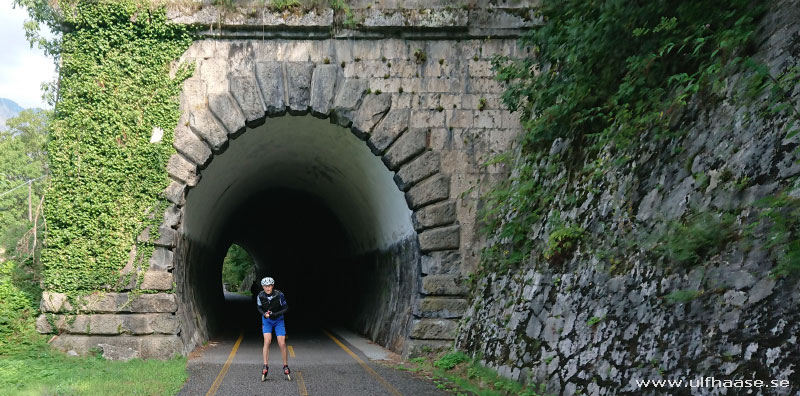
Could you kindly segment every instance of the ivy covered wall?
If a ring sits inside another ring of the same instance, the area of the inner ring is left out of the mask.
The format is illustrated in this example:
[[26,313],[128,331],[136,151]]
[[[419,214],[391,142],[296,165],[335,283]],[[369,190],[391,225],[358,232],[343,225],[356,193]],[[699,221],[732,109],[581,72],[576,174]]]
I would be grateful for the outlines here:
[[[60,2],[65,30],[60,50],[61,61],[59,94],[48,150],[50,156],[53,182],[46,199],[47,243],[42,259],[45,269],[46,289],[82,295],[95,290],[118,290],[130,284],[120,280],[120,272],[126,264],[133,265],[146,264],[153,250],[149,238],[136,238],[147,228],[156,229],[166,206],[162,193],[169,183],[166,168],[167,161],[175,151],[172,145],[174,129],[179,117],[179,95],[183,81],[192,71],[187,67],[170,76],[170,66],[190,45],[191,39],[186,27],[167,23],[164,9],[139,1],[102,1],[98,2]],[[138,271],[127,271],[134,276]]]

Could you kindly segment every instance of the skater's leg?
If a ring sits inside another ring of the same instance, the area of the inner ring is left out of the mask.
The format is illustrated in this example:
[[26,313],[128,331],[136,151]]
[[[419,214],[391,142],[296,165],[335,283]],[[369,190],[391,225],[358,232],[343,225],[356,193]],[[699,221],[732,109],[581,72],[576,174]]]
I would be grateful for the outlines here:
[[262,350],[264,365],[268,365],[269,357],[269,348],[271,341],[272,337],[272,333],[265,333],[263,334],[264,340],[263,352]]
[[287,349],[286,345],[285,336],[277,336],[277,340],[279,345],[283,361],[284,366],[288,365],[287,354]]

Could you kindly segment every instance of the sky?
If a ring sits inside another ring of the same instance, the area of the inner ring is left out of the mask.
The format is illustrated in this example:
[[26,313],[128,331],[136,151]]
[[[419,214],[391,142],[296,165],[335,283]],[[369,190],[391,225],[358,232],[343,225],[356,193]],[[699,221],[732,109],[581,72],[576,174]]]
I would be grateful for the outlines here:
[[41,83],[55,79],[55,67],[52,59],[45,57],[43,51],[35,47],[31,49],[25,37],[23,26],[24,21],[28,19],[27,12],[21,8],[12,9],[12,0],[0,0],[0,48],[2,55],[0,55],[0,96],[14,101],[24,108],[48,108],[47,104],[42,100]]

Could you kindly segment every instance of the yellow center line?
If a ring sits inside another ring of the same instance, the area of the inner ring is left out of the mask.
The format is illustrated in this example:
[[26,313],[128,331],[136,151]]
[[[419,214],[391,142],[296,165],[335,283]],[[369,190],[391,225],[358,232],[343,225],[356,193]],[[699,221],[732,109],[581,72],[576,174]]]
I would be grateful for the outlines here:
[[290,357],[296,357],[293,347],[291,346],[292,345],[288,346],[288,349]]
[[213,396],[216,392],[221,384],[227,372],[238,349],[243,338],[243,334],[242,332],[233,347],[223,367],[210,388],[206,394],[206,396]]
[[355,360],[370,374],[380,382],[387,391],[396,396],[402,396],[402,394],[393,386],[384,379],[361,359],[346,346],[328,331],[323,329],[322,331],[338,345],[342,349]]
[[298,371],[297,374],[297,380],[299,395],[302,396],[308,396],[308,394],[303,378],[302,371]]

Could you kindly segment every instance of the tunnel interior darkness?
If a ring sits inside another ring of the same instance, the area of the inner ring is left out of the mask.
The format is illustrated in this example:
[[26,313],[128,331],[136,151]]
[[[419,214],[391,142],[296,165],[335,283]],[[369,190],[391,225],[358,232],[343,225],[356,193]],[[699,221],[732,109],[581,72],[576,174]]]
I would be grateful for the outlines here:
[[257,277],[270,276],[276,279],[276,287],[285,293],[290,306],[286,326],[311,327],[340,322],[389,347],[400,348],[399,337],[410,321],[410,309],[418,278],[419,250],[404,195],[393,182],[393,174],[367,146],[347,129],[314,117],[288,115],[267,120],[265,124],[248,130],[229,142],[229,146],[200,172],[201,180],[187,193],[184,215],[181,256],[183,282],[178,282],[178,294],[198,330],[193,339],[202,341],[236,327],[254,327],[250,318],[233,324],[221,287],[222,262],[230,244],[236,243],[245,248],[255,261]]

